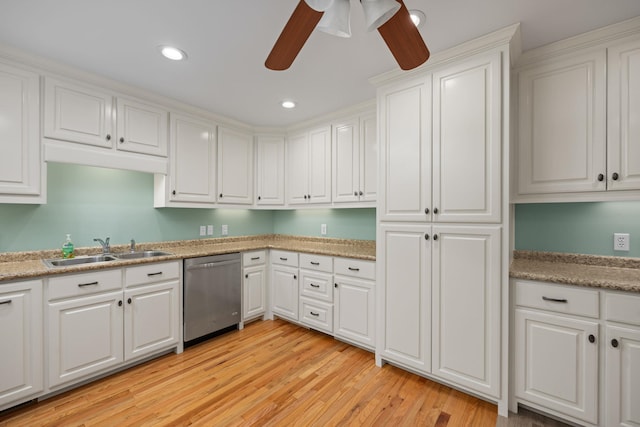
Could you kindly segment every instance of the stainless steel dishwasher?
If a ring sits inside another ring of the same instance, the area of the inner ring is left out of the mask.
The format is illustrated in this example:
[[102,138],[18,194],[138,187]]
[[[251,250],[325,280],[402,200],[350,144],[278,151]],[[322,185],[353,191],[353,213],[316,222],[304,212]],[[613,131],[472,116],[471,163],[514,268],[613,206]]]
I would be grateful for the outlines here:
[[191,341],[240,323],[241,319],[241,253],[228,254],[184,259],[184,342]]

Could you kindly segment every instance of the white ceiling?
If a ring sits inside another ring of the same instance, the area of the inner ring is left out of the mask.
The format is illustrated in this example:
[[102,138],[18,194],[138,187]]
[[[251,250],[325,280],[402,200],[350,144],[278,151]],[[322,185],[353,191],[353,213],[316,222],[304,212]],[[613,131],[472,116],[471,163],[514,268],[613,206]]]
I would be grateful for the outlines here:
[[[351,0],[352,39],[343,39],[315,31],[289,70],[277,72],[266,69],[263,64],[273,44],[299,0],[0,0],[0,43],[86,70],[132,85],[138,86],[255,126],[285,126],[374,98],[376,90],[367,82],[370,77],[399,68],[377,32],[365,33],[363,15],[358,1]],[[431,51],[436,52],[517,22],[521,23],[523,49],[526,50],[590,30],[640,15],[640,0],[405,0],[407,8],[424,10],[428,20],[420,31]],[[155,48],[161,44],[173,44],[185,50],[190,55],[186,62],[177,63],[163,59]],[[284,110],[278,104],[285,98],[295,99],[299,106],[294,110]]]

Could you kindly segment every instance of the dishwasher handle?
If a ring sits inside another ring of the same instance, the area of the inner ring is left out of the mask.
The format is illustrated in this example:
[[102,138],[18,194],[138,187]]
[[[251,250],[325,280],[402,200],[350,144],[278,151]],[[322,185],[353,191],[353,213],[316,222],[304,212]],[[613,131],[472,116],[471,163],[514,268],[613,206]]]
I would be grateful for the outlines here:
[[219,267],[227,265],[235,264],[239,264],[241,260],[229,260],[225,261],[211,262],[190,265],[185,269],[189,270],[204,269]]

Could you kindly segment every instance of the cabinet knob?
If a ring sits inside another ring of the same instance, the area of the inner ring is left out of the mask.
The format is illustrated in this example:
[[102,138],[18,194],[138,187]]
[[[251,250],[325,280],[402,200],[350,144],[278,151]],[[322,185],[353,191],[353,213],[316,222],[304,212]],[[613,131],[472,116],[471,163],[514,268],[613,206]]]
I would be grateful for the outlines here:
[[425,233],[424,238],[425,236],[425,240],[429,240],[430,237],[428,233]]
[[259,202],[261,200],[261,196],[258,196],[257,200],[258,199]]
[[307,195],[305,193],[304,197],[305,201],[307,199]]
[[358,192],[356,191],[354,191],[354,196],[358,196]]
[[245,278],[248,279],[249,275],[247,274],[245,274]]
[[438,235],[436,234],[433,235],[433,240],[436,241],[438,240]]
[[124,143],[125,140],[124,137],[120,137],[119,141],[120,143]]
[[307,195],[308,199],[310,200],[311,199],[311,195]]
[[334,283],[334,287],[337,288],[338,288],[338,284],[336,283]]
[[118,304],[119,307],[123,305],[123,303],[121,299],[120,301],[119,299]]
[[615,171],[612,175],[612,179],[615,181],[617,181],[619,178],[618,172],[617,174]]
[[601,173],[602,174],[598,174],[597,180],[600,182],[602,182],[604,179],[604,175]]
[[219,196],[219,198],[223,198],[223,193],[220,193]]
[[588,341],[591,343],[595,343],[596,339],[594,335],[592,334],[591,333],[588,337]]
[[106,135],[106,140],[109,141],[111,140],[111,135],[109,134]]
[[614,338],[614,339],[611,340],[611,343],[612,347],[616,348],[620,345],[619,344],[618,340]]
[[435,214],[438,214],[438,208],[437,207],[433,209],[433,213]]
[[296,279],[297,279],[297,275],[294,275],[293,278]]
[[359,191],[359,196],[363,196],[363,191]]
[[175,197],[176,193],[176,190],[173,190],[172,192],[172,196],[173,194]]
[[425,208],[425,211],[424,209],[425,214],[429,214],[430,212],[429,208]]
[[128,298],[127,301],[128,304],[131,304],[132,303],[132,299],[130,298]]

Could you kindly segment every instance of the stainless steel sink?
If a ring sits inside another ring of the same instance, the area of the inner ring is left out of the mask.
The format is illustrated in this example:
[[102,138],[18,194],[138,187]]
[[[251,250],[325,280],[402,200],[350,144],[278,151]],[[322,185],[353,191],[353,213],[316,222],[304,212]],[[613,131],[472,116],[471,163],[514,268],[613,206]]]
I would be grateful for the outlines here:
[[118,260],[115,256],[107,254],[99,254],[101,255],[83,256],[79,256],[74,258],[64,259],[47,259],[43,260],[45,264],[49,267],[60,267],[78,265],[93,263],[106,262]]
[[149,258],[161,256],[173,255],[167,252],[155,250],[148,250],[146,251],[141,251],[121,253],[112,254],[119,259],[130,259]]

